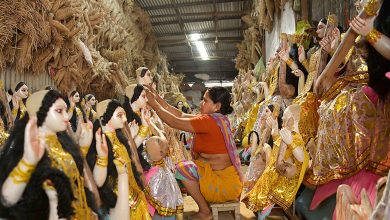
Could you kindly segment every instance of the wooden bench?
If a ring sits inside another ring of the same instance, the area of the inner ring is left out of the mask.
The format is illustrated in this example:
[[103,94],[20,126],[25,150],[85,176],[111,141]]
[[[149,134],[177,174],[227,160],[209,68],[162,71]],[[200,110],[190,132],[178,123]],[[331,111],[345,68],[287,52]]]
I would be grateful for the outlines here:
[[218,220],[218,212],[223,211],[234,211],[234,216],[235,220],[240,220],[240,202],[238,201],[230,201],[232,202],[218,203],[212,203],[211,202],[210,207],[212,211],[213,217],[214,220]]

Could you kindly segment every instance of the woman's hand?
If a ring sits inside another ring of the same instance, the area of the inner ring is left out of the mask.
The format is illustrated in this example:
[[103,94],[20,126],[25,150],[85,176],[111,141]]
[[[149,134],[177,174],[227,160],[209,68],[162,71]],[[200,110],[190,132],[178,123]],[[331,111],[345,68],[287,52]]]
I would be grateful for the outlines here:
[[82,120],[80,120],[77,132],[78,134],[78,143],[80,147],[90,146],[92,142],[93,136],[93,127],[92,122],[88,120],[87,123],[83,123]]
[[281,50],[278,54],[279,57],[285,62],[290,58],[288,53],[286,52],[288,51]]
[[41,159],[44,153],[44,146],[41,142],[39,138],[39,133],[37,123],[37,118],[33,116],[28,122],[25,128],[24,143],[24,148],[23,159],[30,164],[36,165]]
[[374,21],[377,16],[373,16],[365,19],[359,17],[355,17],[350,24],[350,26],[355,32],[363,37],[366,37],[371,30],[372,30]]
[[154,109],[157,108],[157,97],[146,85],[144,88],[148,102],[147,100],[147,103],[150,107]]
[[106,137],[105,135],[101,133],[101,129],[99,128],[95,134],[96,144],[96,146],[97,154],[102,157],[108,157],[108,148],[107,144]]
[[292,144],[293,140],[293,137],[291,131],[286,128],[282,128],[280,131],[280,135],[284,143],[286,143],[288,145]]
[[131,135],[134,139],[138,133],[139,129],[138,123],[134,120],[130,122],[129,125],[130,130],[131,134]]
[[278,129],[278,124],[277,120],[276,120],[271,116],[270,116],[266,119],[266,123],[268,127],[268,128],[273,129]]
[[148,126],[150,123],[151,115],[150,111],[146,109],[142,109],[141,112],[141,117],[142,125]]
[[331,41],[332,41],[330,37],[324,37],[319,43],[319,44],[323,50],[324,50],[328,53],[330,53],[331,49]]

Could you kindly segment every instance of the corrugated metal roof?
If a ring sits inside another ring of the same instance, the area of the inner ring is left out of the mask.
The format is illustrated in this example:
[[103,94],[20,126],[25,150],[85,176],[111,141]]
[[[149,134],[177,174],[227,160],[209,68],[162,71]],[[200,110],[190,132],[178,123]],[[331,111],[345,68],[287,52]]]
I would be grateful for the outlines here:
[[176,13],[174,9],[172,8],[161,8],[159,9],[148,11],[148,14],[151,16],[163,15],[170,14],[174,14]]
[[175,17],[151,17],[151,19],[150,19],[152,23],[161,22],[170,22],[175,21],[178,19]]
[[171,4],[171,0],[137,0],[138,4],[142,7],[141,8],[149,7],[158,6],[168,5]]
[[198,2],[202,2],[205,0],[176,0],[177,3],[189,3]]
[[167,25],[163,25],[153,26],[152,28],[155,33],[162,33],[160,34],[167,33],[173,33],[180,32],[181,30],[179,24],[171,24]]
[[227,20],[218,20],[218,28],[222,29],[229,28],[234,28],[232,27],[240,28],[242,26],[241,21],[241,19],[229,19]]
[[191,13],[208,12],[212,13],[213,11],[212,3],[207,5],[201,5],[194,7],[196,6],[191,6],[179,7],[179,12],[182,14]]
[[208,21],[204,22],[199,22],[187,23],[183,26],[185,26],[185,30],[188,30],[186,31],[197,33],[197,31],[208,30],[212,30],[214,27],[213,21]]
[[174,46],[164,47],[163,50],[164,52],[169,53],[180,51],[182,52],[185,51],[189,51],[188,46],[184,45],[180,46]]
[[238,2],[234,2],[224,3],[218,3],[217,6],[217,11],[221,12],[226,11],[243,11],[244,9],[244,2],[242,1]]
[[[214,5],[214,1],[210,0],[136,0],[141,7],[147,10],[153,26],[153,30],[160,44],[160,48],[167,56],[171,66],[177,68],[181,71],[190,65],[188,74],[192,74],[197,71],[202,72],[207,72],[208,67],[210,67],[210,74],[214,74],[216,68],[220,71],[224,71],[231,73],[235,71],[233,60],[237,53],[236,43],[240,41],[242,34],[242,23],[240,18],[244,11],[247,11],[251,5],[248,1],[237,0],[237,1],[218,3]],[[184,32],[189,40],[191,33],[200,33],[200,41],[204,42],[205,48],[209,56],[213,57],[212,61],[202,62],[193,58],[201,56],[200,55],[194,43],[192,41],[190,49]],[[216,27],[219,40],[218,45],[214,41],[216,36],[215,29]],[[214,10],[216,10],[217,22],[217,27],[213,26],[215,17]],[[183,30],[177,16],[179,16],[183,19]],[[179,11],[177,15],[175,8]],[[235,74],[228,74],[230,77]]]

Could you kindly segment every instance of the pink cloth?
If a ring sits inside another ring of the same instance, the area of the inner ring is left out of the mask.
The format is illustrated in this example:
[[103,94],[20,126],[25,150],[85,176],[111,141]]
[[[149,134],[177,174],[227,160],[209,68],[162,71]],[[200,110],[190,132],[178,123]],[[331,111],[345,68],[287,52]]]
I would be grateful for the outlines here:
[[386,75],[386,77],[390,79],[390,72],[387,72]]
[[[158,167],[156,166],[151,167],[145,174],[145,178],[147,183],[148,184],[152,176],[157,173],[158,169]],[[148,206],[148,210],[151,216],[154,216],[156,209],[147,201]]]
[[362,89],[365,94],[370,100],[374,105],[377,105],[378,101],[379,98],[377,94],[374,90],[374,89],[368,86],[363,86],[363,88]]
[[310,210],[316,209],[320,203],[329,197],[336,193],[339,185],[344,184],[349,185],[354,193],[357,199],[360,200],[360,194],[363,188],[365,188],[368,196],[373,207],[375,205],[376,191],[376,184],[378,180],[381,176],[375,174],[365,170],[361,170],[361,171],[354,175],[348,178],[341,180],[334,180],[328,183],[318,186],[316,190],[310,206]]

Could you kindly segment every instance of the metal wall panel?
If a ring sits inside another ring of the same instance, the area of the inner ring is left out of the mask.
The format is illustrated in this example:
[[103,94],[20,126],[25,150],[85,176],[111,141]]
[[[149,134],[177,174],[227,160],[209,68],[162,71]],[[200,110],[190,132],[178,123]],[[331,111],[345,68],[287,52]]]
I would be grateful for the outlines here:
[[43,89],[47,86],[51,86],[55,88],[56,88],[56,86],[54,82],[47,73],[39,74],[34,75],[30,73],[26,73],[22,74],[16,73],[14,69],[10,68],[6,68],[5,71],[1,72],[0,75],[0,79],[3,83],[5,89],[7,90],[15,87],[17,83],[21,82],[25,82],[28,87],[30,92],[34,92],[38,90]]

